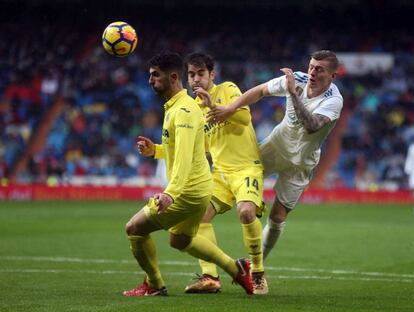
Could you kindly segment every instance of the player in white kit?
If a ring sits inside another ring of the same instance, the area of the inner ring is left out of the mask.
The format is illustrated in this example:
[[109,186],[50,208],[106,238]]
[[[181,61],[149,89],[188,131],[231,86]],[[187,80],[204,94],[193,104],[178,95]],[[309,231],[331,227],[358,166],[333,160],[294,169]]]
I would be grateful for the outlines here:
[[263,253],[265,258],[274,246],[283,231],[288,213],[294,209],[301,195],[311,180],[313,171],[319,161],[321,145],[338,120],[343,104],[343,99],[336,85],[331,82],[335,79],[338,66],[338,60],[334,52],[327,50],[323,50],[312,53],[307,73],[294,72],[289,68],[281,68],[284,75],[257,86],[247,91],[233,103],[225,106],[217,106],[211,110],[208,117],[211,122],[221,122],[228,118],[240,107],[253,104],[265,96],[286,96],[286,112],[284,118],[263,141],[260,146],[260,151],[266,176],[277,172],[278,177],[275,185],[276,197],[263,232]]
[[413,196],[414,194],[414,138],[413,138],[411,143],[408,148],[407,154],[404,167],[404,170],[408,177],[408,185],[409,189],[413,191]]

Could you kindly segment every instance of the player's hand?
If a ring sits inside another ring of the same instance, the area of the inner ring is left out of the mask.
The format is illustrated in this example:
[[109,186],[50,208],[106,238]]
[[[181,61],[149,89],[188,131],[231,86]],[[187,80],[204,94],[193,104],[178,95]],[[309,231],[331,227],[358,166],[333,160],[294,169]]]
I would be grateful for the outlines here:
[[147,157],[153,157],[155,154],[155,144],[149,139],[145,137],[141,136],[140,135],[137,139],[136,145],[140,154]]
[[158,207],[158,212],[156,213],[160,214],[164,212],[173,202],[173,200],[171,196],[165,193],[158,193],[154,195],[154,197],[156,204]]
[[202,100],[202,104],[205,106],[209,107],[210,109],[216,106],[212,103],[210,95],[207,91],[200,87],[196,87],[194,90],[195,95],[201,98]]
[[207,114],[207,121],[211,123],[219,123],[224,121],[230,117],[235,111],[231,104],[230,105],[220,106],[215,106],[212,108],[210,108],[210,110]]
[[296,95],[297,93],[296,91],[295,80],[293,72],[290,68],[282,68],[281,70],[286,76],[286,80],[287,88],[288,92],[292,95]]

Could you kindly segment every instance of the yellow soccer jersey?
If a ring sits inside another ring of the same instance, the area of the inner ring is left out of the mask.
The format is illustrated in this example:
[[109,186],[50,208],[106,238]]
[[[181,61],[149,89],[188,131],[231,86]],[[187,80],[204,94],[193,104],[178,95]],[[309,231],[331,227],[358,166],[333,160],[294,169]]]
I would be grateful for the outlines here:
[[164,192],[169,194],[174,199],[182,195],[193,197],[200,197],[209,195],[212,191],[212,181],[208,162],[205,156],[204,130],[204,118],[201,110],[194,100],[187,94],[187,90],[183,89],[171,98],[164,106],[165,110],[162,135],[162,145],[155,144],[155,158],[164,158],[166,162],[167,176],[169,182]]
[[[244,107],[240,109],[231,117],[223,123],[213,125],[206,123],[204,131],[206,136],[207,145],[212,158],[214,170],[227,172],[233,172],[242,168],[257,166],[263,171],[259,154],[259,149],[255,133],[251,120],[250,112],[248,107]],[[217,106],[223,106],[231,103],[241,96],[241,92],[237,86],[231,82],[225,82],[219,85],[215,85],[208,91],[213,104]],[[202,107],[204,115],[209,111],[209,107]],[[201,106],[202,100],[197,97],[197,103]]]

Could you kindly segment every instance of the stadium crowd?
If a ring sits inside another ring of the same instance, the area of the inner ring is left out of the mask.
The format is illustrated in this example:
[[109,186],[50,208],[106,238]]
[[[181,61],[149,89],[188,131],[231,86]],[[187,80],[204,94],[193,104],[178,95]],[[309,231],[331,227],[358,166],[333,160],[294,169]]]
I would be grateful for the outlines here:
[[[310,52],[327,47],[338,52],[388,52],[394,55],[394,66],[387,72],[376,71],[360,76],[343,74],[335,81],[344,96],[344,109],[352,111],[343,137],[341,154],[334,169],[329,173],[326,183],[328,187],[343,186],[364,189],[400,189],[408,186],[404,170],[404,160],[409,145],[414,140],[414,36],[405,27],[381,29],[367,23],[361,28],[351,24],[345,29],[332,27],[328,29],[322,24],[314,23],[311,27],[301,28],[272,27],[271,21],[254,21],[240,25],[237,20],[230,19],[217,28],[208,23],[199,26],[196,36],[189,22],[184,20],[173,24],[128,20],[137,30],[140,40],[137,51],[126,58],[118,59],[105,54],[100,44],[100,33],[106,25],[102,24],[92,31],[83,32],[85,21],[75,27],[71,23],[58,21],[43,24],[38,28],[32,27],[33,21],[21,17],[12,22],[1,22],[2,32],[5,37],[0,42],[0,177],[4,181],[23,152],[45,113],[58,99],[63,98],[65,103],[63,111],[53,123],[44,147],[30,159],[28,166],[16,177],[19,182],[44,182],[53,175],[62,184],[74,177],[101,176],[119,184],[137,176],[150,178],[155,175],[157,163],[153,160],[141,158],[134,147],[137,135],[143,135],[157,142],[161,136],[162,112],[162,99],[157,98],[149,88],[146,61],[152,54],[166,48],[184,54],[201,49],[215,56],[219,64],[217,81],[233,80],[244,90],[280,75],[279,68],[287,66],[304,71]],[[284,102],[277,98],[269,98],[251,109],[258,140],[262,140],[284,115]]]

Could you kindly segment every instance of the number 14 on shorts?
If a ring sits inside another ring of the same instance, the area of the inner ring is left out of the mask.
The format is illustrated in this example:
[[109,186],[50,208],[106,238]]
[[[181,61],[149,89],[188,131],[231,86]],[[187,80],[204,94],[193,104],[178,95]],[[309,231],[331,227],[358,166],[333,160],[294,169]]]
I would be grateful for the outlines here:
[[259,188],[259,183],[257,179],[248,177],[245,177],[245,179],[247,187],[253,186],[251,187],[254,187],[258,192]]

